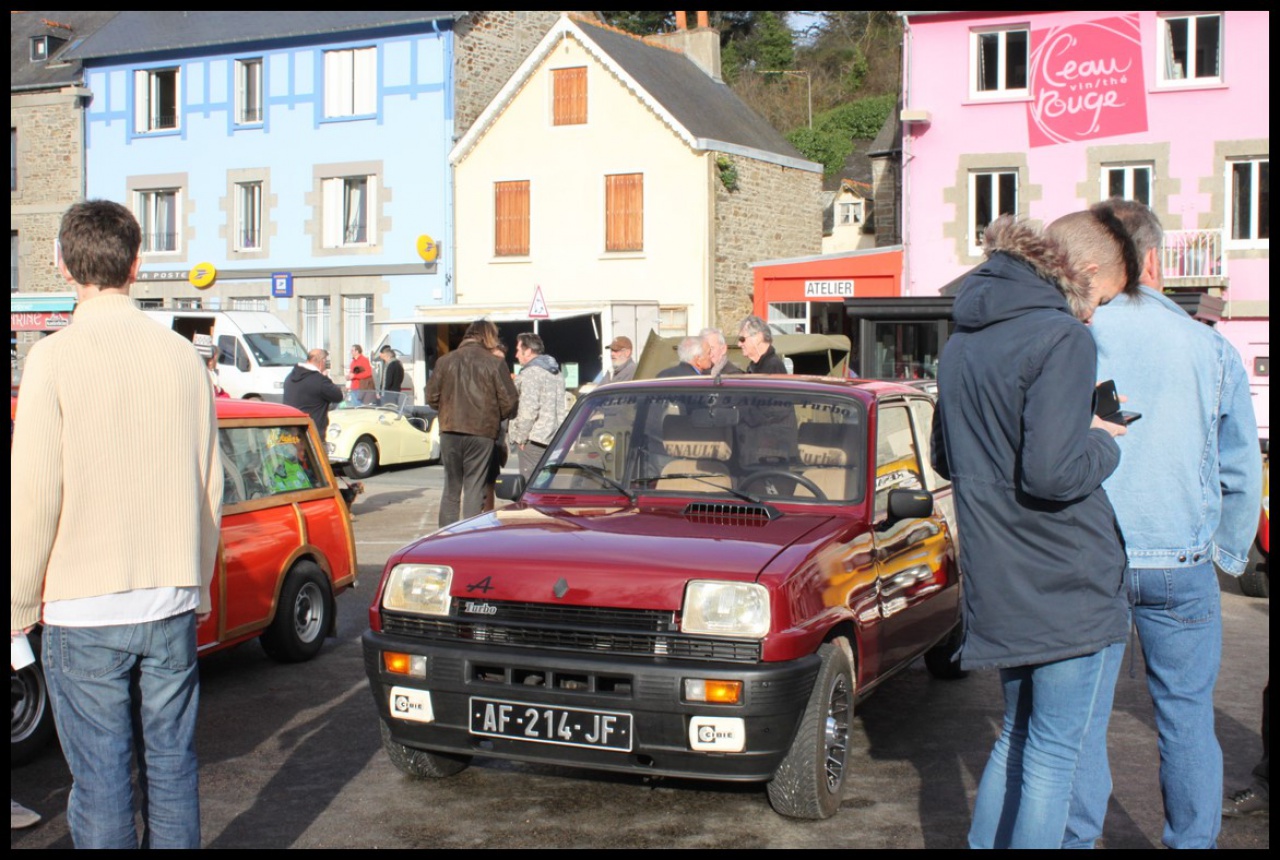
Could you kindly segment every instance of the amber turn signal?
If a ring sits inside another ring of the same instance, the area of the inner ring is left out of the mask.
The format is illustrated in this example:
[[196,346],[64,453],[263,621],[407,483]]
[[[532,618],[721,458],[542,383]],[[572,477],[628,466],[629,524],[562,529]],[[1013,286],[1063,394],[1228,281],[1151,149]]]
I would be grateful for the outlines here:
[[411,659],[409,654],[404,653],[383,651],[383,659],[385,668],[388,673],[407,675],[410,674],[410,665]]
[[686,701],[719,704],[740,704],[742,696],[742,682],[735,680],[684,679],[684,689]]

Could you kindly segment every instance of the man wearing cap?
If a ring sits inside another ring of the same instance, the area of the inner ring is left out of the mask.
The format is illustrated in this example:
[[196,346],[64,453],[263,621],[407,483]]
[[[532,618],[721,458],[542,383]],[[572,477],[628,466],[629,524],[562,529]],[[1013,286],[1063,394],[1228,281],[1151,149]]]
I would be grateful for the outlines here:
[[603,382],[618,382],[631,380],[634,376],[636,364],[632,357],[633,349],[632,341],[627,336],[617,336],[609,345],[612,368],[604,377]]

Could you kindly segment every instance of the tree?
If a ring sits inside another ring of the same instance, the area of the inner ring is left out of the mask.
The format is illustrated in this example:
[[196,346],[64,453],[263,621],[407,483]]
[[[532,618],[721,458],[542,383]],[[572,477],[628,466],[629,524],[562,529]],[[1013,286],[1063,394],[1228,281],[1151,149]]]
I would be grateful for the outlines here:
[[846,160],[854,148],[854,141],[874,138],[896,105],[896,94],[887,94],[865,98],[837,107],[815,116],[813,128],[798,128],[786,134],[788,140],[809,159],[823,164],[825,176],[837,176],[844,168]]
[[[709,24],[720,32],[722,77],[740,98],[788,138],[806,156],[823,164],[829,173],[840,171],[852,147],[852,140],[873,138],[893,106],[899,87],[902,34],[901,19],[892,11],[839,10],[803,13],[806,20],[814,20],[798,37],[787,24],[797,13],[790,11],[712,11]],[[674,12],[602,12],[607,23],[642,36],[674,29]],[[814,128],[809,127],[811,110]]]

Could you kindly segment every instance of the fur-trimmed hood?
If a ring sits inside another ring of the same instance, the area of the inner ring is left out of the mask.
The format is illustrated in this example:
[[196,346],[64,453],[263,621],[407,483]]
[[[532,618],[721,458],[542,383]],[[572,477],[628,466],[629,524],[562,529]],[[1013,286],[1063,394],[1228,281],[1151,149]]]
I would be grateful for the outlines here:
[[1072,265],[1068,256],[1059,243],[1025,222],[1016,222],[1012,216],[1002,216],[987,227],[984,233],[984,246],[988,259],[964,280],[952,311],[957,323],[970,328],[979,328],[1040,308],[1056,308],[1069,313],[1077,319],[1087,319],[1091,311],[1090,290],[1087,277]]

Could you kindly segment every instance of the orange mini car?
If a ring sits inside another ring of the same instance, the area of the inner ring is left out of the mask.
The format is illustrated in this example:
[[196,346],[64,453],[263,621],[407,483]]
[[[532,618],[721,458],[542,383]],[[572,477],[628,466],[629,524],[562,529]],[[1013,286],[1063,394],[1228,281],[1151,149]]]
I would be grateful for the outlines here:
[[[220,551],[211,590],[212,613],[198,629],[198,646],[202,656],[257,637],[270,657],[285,662],[302,662],[315,656],[335,626],[335,596],[354,585],[357,571],[355,545],[348,509],[310,417],[290,407],[254,401],[219,399],[216,403],[219,427],[218,452],[223,466],[224,480]],[[55,733],[39,663],[19,672],[11,672],[11,760],[15,765],[35,756]]]

